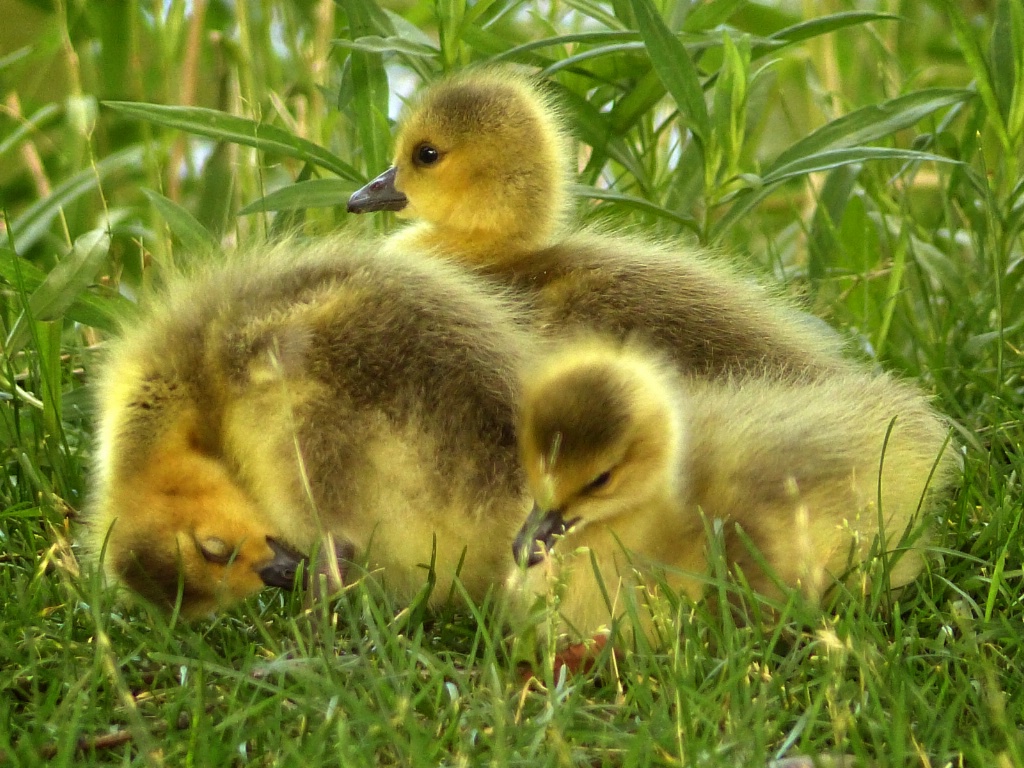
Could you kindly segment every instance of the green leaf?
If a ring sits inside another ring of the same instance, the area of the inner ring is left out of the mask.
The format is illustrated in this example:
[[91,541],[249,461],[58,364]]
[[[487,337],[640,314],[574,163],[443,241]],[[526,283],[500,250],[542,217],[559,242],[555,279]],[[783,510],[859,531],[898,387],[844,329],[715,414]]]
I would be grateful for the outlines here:
[[[391,138],[387,120],[389,93],[389,85],[381,54],[352,50],[349,55],[350,75],[353,87],[353,101],[352,108],[368,175],[372,176],[382,171],[388,163]],[[344,4],[348,15],[351,33],[356,40],[372,35],[380,30],[375,22],[376,4],[368,0],[349,0]]]
[[826,266],[838,246],[837,237],[838,227],[843,218],[844,212],[853,192],[859,173],[859,165],[853,164],[836,169],[829,174],[821,188],[811,223],[811,227],[808,239],[808,275],[813,281],[825,278]]
[[625,53],[645,51],[645,43],[639,42],[627,42],[587,49],[580,52],[559,60],[548,66],[540,73],[544,77],[549,77],[562,70],[577,67],[582,61],[608,56],[620,56]]
[[630,173],[641,179],[644,175],[644,170],[636,161],[623,141],[609,131],[609,122],[606,116],[597,110],[589,101],[573,92],[563,89],[561,99],[567,106],[566,114],[573,118],[575,133],[596,152],[613,159],[627,169]]
[[19,124],[15,130],[0,143],[0,158],[18,146],[27,135],[35,133],[50,123],[61,114],[61,108],[55,104],[47,104],[39,109],[30,117]]
[[[106,293],[96,293],[94,288],[77,296],[65,313],[67,318],[75,322],[110,332],[119,331],[121,320],[136,311],[136,305],[123,296],[108,289]],[[30,262],[20,258],[11,250],[0,247],[0,276],[13,286],[23,285],[27,293],[34,291],[47,279],[47,274]]]
[[900,17],[896,15],[871,11],[849,11],[825,16],[798,23],[780,30],[769,36],[771,40],[779,41],[789,45],[800,42],[849,27],[882,20],[899,21]]
[[471,26],[463,28],[461,41],[482,56],[489,59],[507,50],[509,45],[504,37],[477,26]]
[[532,41],[511,48],[493,57],[491,63],[508,59],[517,60],[527,53],[539,49],[558,46],[564,46],[574,43],[609,44],[640,41],[640,34],[634,31],[595,31],[560,35]]
[[39,241],[63,208],[100,187],[101,183],[110,176],[121,171],[136,170],[143,164],[143,146],[134,145],[107,156],[72,176],[54,188],[49,195],[36,201],[27,208],[11,223],[10,230],[14,251],[24,253]]
[[27,312],[23,310],[12,327],[5,344],[6,355],[13,355],[21,349],[29,339],[30,333],[28,323],[32,321],[48,321],[61,319],[66,311],[96,278],[101,268],[106,264],[110,243],[110,236],[105,230],[94,230],[79,237],[71,250],[50,272],[43,281],[29,296]]
[[15,64],[28,56],[32,51],[32,46],[25,46],[10,53],[0,57],[0,74],[5,69]]
[[1004,120],[1008,118],[1016,77],[1016,57],[1013,45],[1013,22],[1010,9],[1011,5],[1019,6],[1019,0],[1011,3],[1006,0],[998,0],[995,5],[995,15],[989,49],[994,94]]
[[61,379],[61,363],[63,323],[59,320],[35,322],[34,338],[41,390],[40,394],[43,405],[43,421],[46,434],[56,439],[63,431],[62,416]]
[[680,115],[702,145],[707,143],[711,128],[703,91],[696,69],[685,47],[668,28],[651,0],[636,0],[633,6],[640,33],[647,47],[652,64],[665,88],[675,101],[680,111]]
[[358,188],[359,184],[337,179],[313,179],[292,184],[275,191],[249,204],[239,211],[239,215],[247,215],[255,212],[289,210],[294,210],[345,205],[348,199]]
[[973,28],[964,14],[960,3],[955,0],[941,0],[941,4],[948,12],[960,50],[973,74],[976,87],[989,116],[990,121],[1005,151],[1009,153],[1013,151],[992,82],[992,76],[975,36]]
[[467,3],[466,11],[462,23],[463,26],[470,26],[477,25],[478,22],[494,4],[495,0],[478,0],[471,5]]
[[694,33],[713,29],[723,24],[731,18],[739,8],[747,4],[748,0],[712,0],[694,6],[692,11],[687,15],[683,23],[683,29],[688,32]]
[[214,139],[253,147],[263,151],[295,158],[317,165],[345,178],[357,181],[363,178],[354,168],[324,148],[280,128],[208,108],[170,106],[137,102],[103,101],[104,106],[132,117]]
[[990,53],[996,96],[1003,114],[1011,142],[1016,146],[1024,129],[1024,8],[1019,1],[1001,0],[997,3],[996,18],[990,43]]
[[714,88],[714,106],[712,114],[715,128],[711,138],[711,154],[706,161],[709,183],[715,183],[715,177],[721,170],[721,162],[725,163],[724,175],[728,178],[736,175],[743,145],[746,123],[749,65],[749,46],[746,40],[741,38],[739,45],[734,44],[730,35],[723,33],[723,64]]
[[830,149],[800,158],[774,168],[762,177],[762,183],[769,185],[809,173],[829,170],[854,163],[859,163],[871,160],[904,160],[910,162],[939,162],[961,165],[960,161],[941,155],[915,150],[881,147],[860,146],[840,149]]
[[728,229],[766,197],[782,182],[814,172],[827,171],[847,165],[873,160],[896,159],[910,162],[929,161],[947,163],[962,166],[960,162],[944,156],[919,151],[878,147],[854,147],[845,149],[829,150],[797,159],[774,169],[759,180],[759,185],[744,189],[732,196],[730,210],[713,226],[711,241],[718,241]]
[[605,27],[611,30],[620,30],[629,25],[623,23],[623,17],[616,17],[614,13],[610,13],[606,5],[598,2],[593,2],[590,0],[565,0],[565,4],[569,7],[574,9]]
[[331,40],[334,46],[352,51],[375,54],[398,53],[416,57],[435,57],[439,52],[436,47],[410,41],[394,36],[384,38],[378,35],[367,35],[354,40],[340,39]]
[[154,206],[168,225],[172,233],[188,251],[204,253],[216,250],[219,246],[217,238],[204,227],[191,213],[175,202],[163,195],[151,189],[143,189],[142,191]]
[[911,126],[938,109],[960,103],[974,96],[970,91],[962,89],[927,89],[895,98],[881,104],[864,107],[837,119],[820,128],[782,152],[767,170],[766,174],[782,166],[829,149],[841,149],[865,144],[874,141]]
[[588,185],[573,185],[572,189],[573,193],[580,197],[595,199],[618,204],[667,219],[679,224],[695,232],[698,231],[697,222],[691,217],[681,215],[674,211],[669,210],[647,199],[596,188]]
[[624,134],[639,122],[664,96],[666,92],[665,86],[660,79],[657,72],[652,70],[647,72],[635,82],[631,90],[618,100],[612,109],[610,123],[613,130],[616,134]]

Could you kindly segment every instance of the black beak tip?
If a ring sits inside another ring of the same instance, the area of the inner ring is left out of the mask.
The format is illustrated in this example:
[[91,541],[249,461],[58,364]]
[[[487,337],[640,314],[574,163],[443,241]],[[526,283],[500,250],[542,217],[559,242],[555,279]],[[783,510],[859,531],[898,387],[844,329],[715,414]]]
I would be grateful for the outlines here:
[[526,537],[521,536],[517,538],[512,547],[512,552],[514,559],[517,564],[524,564],[527,568],[532,567],[540,563],[544,558],[544,553],[541,544],[543,543],[534,538],[528,541],[520,540]]
[[535,506],[533,511],[517,535],[512,547],[515,563],[524,563],[529,568],[543,561],[547,553],[554,546],[556,538],[563,536],[578,522],[579,518],[566,522],[561,511],[555,510],[544,513]]

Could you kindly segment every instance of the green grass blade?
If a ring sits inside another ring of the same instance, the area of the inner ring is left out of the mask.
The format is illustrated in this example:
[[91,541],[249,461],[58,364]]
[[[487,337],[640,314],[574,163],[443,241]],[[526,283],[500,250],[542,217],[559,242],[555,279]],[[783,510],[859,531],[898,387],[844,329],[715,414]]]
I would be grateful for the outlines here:
[[647,47],[651,62],[661,81],[679,108],[681,117],[702,144],[706,144],[710,134],[711,125],[703,90],[695,67],[685,47],[671,32],[651,0],[636,0],[634,8],[640,33]]
[[969,90],[939,88],[923,90],[895,98],[881,104],[864,107],[841,117],[816,130],[781,153],[766,171],[766,175],[775,169],[826,150],[847,148],[878,140],[915,124],[937,110],[958,104],[974,96]]
[[361,175],[351,166],[326,149],[277,127],[209,108],[171,106],[147,103],[118,101],[102,101],[103,105],[128,116],[172,128],[218,140],[254,147],[262,151],[291,157],[317,165],[345,178],[355,181],[362,179]]
[[619,56],[633,52],[639,52],[645,50],[645,44],[638,41],[633,42],[625,42],[588,49],[559,60],[548,66],[540,73],[544,77],[549,77],[562,70],[570,70],[576,68],[584,61],[611,56]]
[[658,205],[644,198],[623,194],[586,185],[573,185],[572,190],[579,197],[594,199],[613,203],[660,217],[681,225],[694,232],[698,232],[697,222],[691,217],[683,215]]
[[[384,170],[389,163],[390,133],[387,120],[389,92],[388,78],[384,69],[382,54],[353,49],[348,57],[353,88],[353,101],[352,108],[355,118],[366,170],[371,177]],[[356,40],[379,32],[374,15],[380,11],[371,0],[349,0],[345,5],[349,20],[351,33]]]
[[134,145],[100,159],[91,167],[87,167],[73,175],[54,188],[51,193],[28,206],[11,224],[10,229],[14,250],[23,254],[40,240],[63,209],[84,196],[97,190],[105,179],[119,172],[137,170],[142,164],[144,154],[142,146]]
[[1014,0],[998,0],[990,45],[989,57],[992,64],[993,88],[1011,140],[1015,144],[1019,141],[1024,128],[1024,6]]
[[14,66],[27,57],[32,53],[32,46],[24,46],[0,57],[0,73],[9,68]]
[[643,176],[644,171],[629,152],[623,141],[609,131],[608,119],[585,98],[571,91],[563,90],[560,95],[560,101],[566,106],[566,114],[574,120],[573,126],[578,137],[591,146],[596,152],[613,159],[639,178]]
[[604,45],[617,43],[634,42],[640,41],[640,34],[634,31],[625,31],[604,30],[591,32],[581,32],[548,37],[514,46],[492,58],[491,62],[506,60],[518,60],[526,54],[539,49],[565,46],[575,43],[580,43]]
[[26,137],[39,131],[53,122],[63,111],[61,107],[55,104],[47,104],[42,107],[31,116],[19,124],[17,128],[0,143],[0,158],[19,146]]
[[700,32],[713,29],[726,23],[740,8],[746,4],[748,0],[712,0],[694,6],[687,15],[683,23],[683,30],[692,33]]
[[794,160],[786,165],[774,168],[758,180],[758,185],[741,190],[729,199],[730,208],[713,226],[709,241],[717,242],[740,220],[771,193],[782,182],[811,173],[826,171],[871,160],[902,160],[910,162],[934,162],[959,165],[959,161],[940,155],[918,151],[877,147],[853,147],[845,149],[828,150]]
[[150,201],[167,224],[173,234],[187,250],[195,252],[210,252],[218,248],[219,243],[216,237],[186,209],[163,195],[153,190],[144,188],[142,191]]
[[[791,45],[854,26],[876,21],[891,20],[897,21],[901,18],[896,15],[871,11],[849,11],[812,19],[789,26],[770,35],[770,40],[782,42],[786,45]],[[759,50],[755,45],[754,50],[754,58],[778,50],[778,48],[771,48],[767,50]]]
[[23,311],[12,327],[5,344],[6,353],[11,356],[21,349],[29,340],[30,332],[27,324],[32,321],[47,321],[60,319],[76,298],[84,292],[95,280],[101,268],[106,264],[110,245],[110,236],[105,230],[95,230],[79,237],[72,249],[50,272],[42,283],[29,296],[28,312]]
[[792,178],[814,172],[825,171],[851,164],[875,160],[901,160],[909,162],[931,162],[960,165],[960,161],[941,155],[915,150],[867,146],[855,146],[841,149],[829,149],[793,159],[785,164],[777,164],[761,178],[763,184],[773,184]]
[[295,183],[270,193],[239,210],[239,215],[246,215],[257,212],[288,210],[299,210],[311,208],[344,206],[351,194],[359,188],[359,184],[337,179],[314,179]]
[[993,83],[992,73],[975,36],[974,28],[965,16],[960,3],[953,0],[942,0],[941,4],[947,11],[961,52],[973,74],[975,85],[988,113],[989,119],[1005,151],[1012,151],[1006,125],[1003,119]]
[[63,416],[61,355],[63,323],[61,319],[36,323],[34,338],[36,345],[41,391],[43,425],[48,439],[56,444],[60,441],[64,431]]
[[411,57],[430,58],[437,56],[439,51],[436,47],[408,40],[395,36],[383,37],[379,35],[366,35],[353,40],[343,39],[332,40],[333,45],[347,50],[378,55],[396,53]]
[[610,12],[606,5],[588,0],[565,0],[565,5],[576,10],[610,30],[624,30],[626,26],[623,22],[621,18]]
[[666,91],[665,87],[656,71],[651,70],[644,74],[639,76],[629,91],[616,102],[612,109],[610,119],[602,118],[616,134],[624,134],[634,127],[649,114],[665,95]]
[[[111,292],[100,296],[90,292],[83,292],[76,297],[65,313],[70,320],[109,332],[116,332],[122,319],[135,311],[136,305],[119,294]],[[31,263],[19,257],[11,250],[0,247],[0,277],[12,285],[23,284],[27,292],[32,292],[39,288],[47,278],[47,274]]]

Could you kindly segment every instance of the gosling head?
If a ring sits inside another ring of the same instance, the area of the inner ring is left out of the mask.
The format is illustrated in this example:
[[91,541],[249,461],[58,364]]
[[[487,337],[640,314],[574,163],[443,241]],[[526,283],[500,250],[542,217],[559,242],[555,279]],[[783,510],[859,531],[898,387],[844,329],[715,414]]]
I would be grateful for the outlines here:
[[557,537],[595,524],[624,525],[644,508],[678,498],[683,432],[680,395],[676,390],[673,370],[651,355],[608,345],[596,344],[562,351],[525,380],[519,437],[521,458],[536,505],[515,539],[513,553],[518,563],[537,564],[554,544]]
[[548,242],[562,217],[567,203],[569,141],[551,99],[531,79],[507,69],[471,70],[431,86],[417,99],[398,124],[393,166],[354,194],[347,205],[350,212],[389,210],[422,222],[416,245],[435,247],[446,254],[471,258],[487,252],[530,249]]
[[189,619],[204,616],[249,597],[268,585],[293,588],[302,556],[274,537],[271,529],[261,523],[251,502],[240,488],[229,480],[220,464],[204,457],[193,456],[167,460],[155,471],[121,485],[104,503],[104,514],[92,524],[97,528],[89,532],[95,549],[103,552],[104,569],[109,577],[125,585],[155,605],[170,610],[180,603],[181,614]]

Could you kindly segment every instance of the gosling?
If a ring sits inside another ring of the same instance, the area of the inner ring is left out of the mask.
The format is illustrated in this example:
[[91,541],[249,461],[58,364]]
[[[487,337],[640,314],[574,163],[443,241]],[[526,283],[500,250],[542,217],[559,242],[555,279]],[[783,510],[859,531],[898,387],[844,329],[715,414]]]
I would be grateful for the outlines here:
[[[814,601],[882,544],[890,561],[888,576],[894,588],[912,581],[923,566],[923,538],[898,553],[903,538],[949,488],[958,462],[947,442],[947,426],[914,387],[885,375],[850,374],[783,384],[758,377],[708,381],[680,375],[670,361],[637,346],[594,341],[564,350],[533,369],[525,381],[519,436],[521,458],[536,505],[516,536],[513,553],[522,567],[509,582],[522,607],[563,589],[559,610],[563,630],[589,638],[625,612],[629,590],[653,590],[662,582],[695,601],[704,597],[709,583],[707,527],[720,520],[728,568],[741,571],[754,591],[778,597],[781,585],[798,589]],[[754,555],[736,529],[741,529],[760,555]],[[606,601],[590,558],[611,599]]]
[[479,280],[451,266],[392,254],[384,259],[371,247],[335,238],[315,245],[298,241],[248,251],[173,284],[110,348],[98,378],[98,443],[85,539],[108,576],[153,602],[192,618],[222,609],[270,584],[289,586],[299,562],[332,537],[342,558],[367,564],[400,599],[417,596],[434,568],[433,605],[446,600],[458,576],[471,596],[480,599],[509,572],[508,548],[529,506],[514,437],[518,371],[535,345],[515,310]]
[[569,225],[571,139],[549,94],[536,81],[509,69],[471,69],[430,86],[417,98],[398,125],[393,166],[350,198],[349,211],[393,210],[414,222],[390,237],[387,245],[400,252],[432,254],[467,266],[512,289],[532,307],[535,325],[552,337],[591,329],[620,339],[637,338],[669,354],[687,372],[712,378],[746,372],[792,380],[818,373],[850,369],[835,332],[749,281],[711,255],[630,236],[571,229]]

